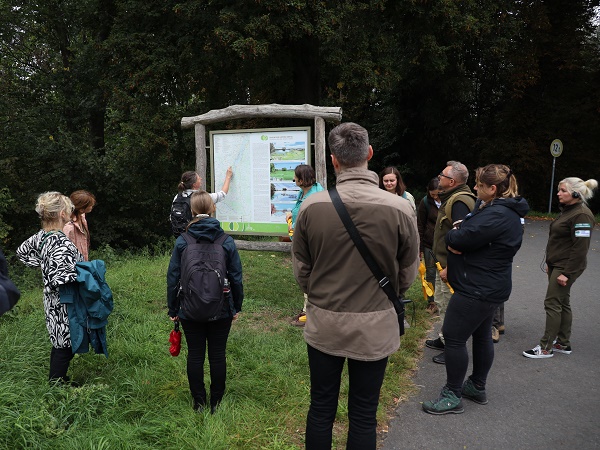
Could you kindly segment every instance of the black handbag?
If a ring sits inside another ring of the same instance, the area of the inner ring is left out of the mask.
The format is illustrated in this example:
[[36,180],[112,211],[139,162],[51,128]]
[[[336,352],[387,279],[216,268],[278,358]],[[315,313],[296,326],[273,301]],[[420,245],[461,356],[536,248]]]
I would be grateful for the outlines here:
[[404,323],[405,313],[405,303],[411,302],[411,300],[399,299],[390,281],[373,258],[362,238],[358,232],[355,225],[342,201],[336,188],[332,187],[328,191],[333,204],[338,214],[350,236],[362,257],[383,290],[391,301],[398,316],[398,320],[401,337],[405,331]]

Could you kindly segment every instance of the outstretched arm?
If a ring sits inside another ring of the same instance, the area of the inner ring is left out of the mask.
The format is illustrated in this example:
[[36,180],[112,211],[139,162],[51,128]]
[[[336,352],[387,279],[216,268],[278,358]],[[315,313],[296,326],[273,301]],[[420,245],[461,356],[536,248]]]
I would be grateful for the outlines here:
[[230,165],[227,170],[225,180],[221,190],[227,194],[229,189],[231,179],[233,175],[232,167]]

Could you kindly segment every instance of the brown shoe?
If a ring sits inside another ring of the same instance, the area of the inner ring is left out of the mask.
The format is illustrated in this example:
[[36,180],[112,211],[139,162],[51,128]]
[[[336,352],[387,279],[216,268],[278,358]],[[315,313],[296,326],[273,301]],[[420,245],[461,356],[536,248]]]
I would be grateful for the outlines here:
[[496,327],[492,327],[491,332],[492,330],[492,340],[494,343],[498,343],[500,338],[500,334],[497,328]]
[[435,302],[429,302],[426,308],[426,310],[429,314],[433,315],[439,312],[437,305],[436,306]]

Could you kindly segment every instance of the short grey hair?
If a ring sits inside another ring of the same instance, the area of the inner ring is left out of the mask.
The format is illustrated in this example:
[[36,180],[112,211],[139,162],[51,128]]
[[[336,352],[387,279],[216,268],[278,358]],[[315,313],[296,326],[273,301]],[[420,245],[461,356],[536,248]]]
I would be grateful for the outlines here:
[[332,129],[328,137],[328,141],[331,153],[334,155],[342,167],[346,168],[357,167],[366,162],[369,154],[369,140],[367,130],[356,123],[348,122],[339,125]]
[[467,182],[469,175],[469,171],[465,165],[457,161],[447,161],[446,166],[451,166],[450,175],[455,181],[460,184],[464,184]]

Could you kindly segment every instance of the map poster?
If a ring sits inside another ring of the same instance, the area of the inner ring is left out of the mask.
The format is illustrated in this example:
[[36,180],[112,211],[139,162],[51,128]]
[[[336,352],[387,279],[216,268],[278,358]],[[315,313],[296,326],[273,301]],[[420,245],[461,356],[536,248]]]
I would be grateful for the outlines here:
[[232,234],[287,235],[286,213],[291,211],[295,204],[300,189],[294,181],[294,169],[300,164],[310,164],[310,127],[288,128],[244,130],[210,131],[211,166],[213,170],[213,192],[218,191],[223,184],[227,168],[231,166],[234,174],[226,198],[216,204],[216,216],[225,232]]

